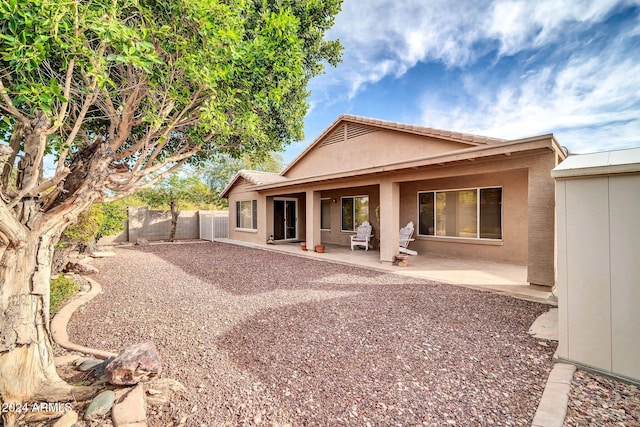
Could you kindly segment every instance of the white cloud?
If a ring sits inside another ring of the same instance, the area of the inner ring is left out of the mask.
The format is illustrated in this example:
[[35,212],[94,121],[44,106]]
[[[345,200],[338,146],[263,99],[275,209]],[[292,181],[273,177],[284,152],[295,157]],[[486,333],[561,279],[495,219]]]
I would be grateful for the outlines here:
[[621,148],[637,145],[640,141],[640,63],[627,49],[624,37],[602,52],[581,52],[573,55],[565,63],[550,65],[531,71],[520,76],[513,76],[501,82],[493,81],[488,86],[482,76],[467,76],[464,85],[472,106],[468,108],[458,108],[446,115],[447,106],[425,97],[422,122],[428,125],[510,139],[554,132],[563,144],[576,151],[594,151],[616,147]]
[[[415,101],[409,93],[405,104],[417,106],[410,121],[441,128],[507,138],[515,138],[553,132],[564,145],[577,153],[640,145],[640,57],[635,53],[640,35],[640,16],[625,20],[624,27],[602,26],[603,21],[630,5],[640,5],[640,0],[429,0],[370,0],[363,2],[344,0],[343,9],[327,37],[340,39],[345,48],[343,62],[335,69],[327,68],[327,74],[311,81],[315,115],[329,112],[372,111],[371,105],[360,109],[357,95],[388,77],[401,77],[420,62],[444,64],[449,72],[441,81],[452,82],[450,86],[441,88],[430,86],[429,92]],[[380,115],[382,119],[404,120]]]
[[[463,67],[474,62],[482,51],[478,51],[478,45],[498,43],[500,55],[511,55],[525,49],[536,48],[563,38],[568,25],[588,24],[599,21],[620,4],[621,0],[593,0],[589,1],[573,0],[484,0],[470,1],[431,0],[370,0],[364,3],[353,0],[344,0],[342,11],[336,19],[336,24],[329,34],[329,38],[339,38],[345,47],[344,59],[337,69],[328,69],[329,79],[322,79],[322,84],[348,86],[347,95],[352,98],[362,87],[379,81],[386,76],[399,77],[419,62],[439,62],[451,67]],[[631,0],[626,3],[640,4],[640,0]]]
[[490,15],[491,24],[485,37],[498,39],[501,45],[500,54],[513,54],[525,49],[541,46],[562,37],[567,25],[573,24],[590,23],[602,20],[609,13],[621,2],[617,0],[577,1],[573,0],[539,0],[535,1],[519,0],[499,0],[494,3]]

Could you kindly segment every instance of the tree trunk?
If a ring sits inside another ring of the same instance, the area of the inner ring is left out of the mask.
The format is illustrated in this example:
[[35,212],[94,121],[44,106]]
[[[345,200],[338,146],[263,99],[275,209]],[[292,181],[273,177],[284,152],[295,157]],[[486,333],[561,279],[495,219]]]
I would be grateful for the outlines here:
[[170,204],[171,218],[170,241],[173,242],[175,241],[175,237],[176,233],[178,219],[180,212],[177,208],[177,204],[176,200],[171,200]]
[[[0,275],[2,306],[0,312],[0,392],[4,403],[14,402],[21,403],[29,401],[60,401],[76,399],[81,400],[90,397],[94,392],[93,388],[81,387],[73,387],[62,381],[56,372],[49,327],[50,267],[54,246],[58,239],[63,227],[59,227],[44,233],[31,233],[29,240],[18,246],[10,246],[4,252],[0,262]],[[5,425],[13,425],[12,417],[16,414],[3,413]]]
[[[102,194],[113,154],[107,144],[97,144],[77,153],[71,166],[71,172],[64,184],[64,188],[50,196],[55,198],[43,208],[44,202],[38,197],[24,197],[13,211],[0,205],[0,220],[5,224],[4,233],[0,233],[0,395],[4,403],[24,403],[32,401],[49,401],[84,400],[96,393],[95,387],[73,387],[62,380],[56,372],[49,326],[50,286],[51,265],[55,246],[66,226],[75,221],[80,213]],[[15,425],[15,413],[2,413],[5,427]],[[25,168],[25,178],[30,179],[31,170],[28,163]]]

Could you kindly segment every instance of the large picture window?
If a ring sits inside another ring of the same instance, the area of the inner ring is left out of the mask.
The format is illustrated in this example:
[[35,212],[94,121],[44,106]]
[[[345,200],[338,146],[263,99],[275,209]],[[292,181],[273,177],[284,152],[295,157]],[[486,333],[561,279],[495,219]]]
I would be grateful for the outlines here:
[[418,193],[419,215],[418,234],[425,236],[450,237],[481,239],[502,239],[502,188],[478,188],[458,190],[423,192]]
[[249,229],[257,230],[257,200],[247,200],[243,201],[236,201],[236,228]]
[[355,196],[351,197],[345,197],[341,198],[341,210],[342,214],[341,223],[341,231],[355,231],[358,226],[364,222],[369,220],[369,203],[368,196]]

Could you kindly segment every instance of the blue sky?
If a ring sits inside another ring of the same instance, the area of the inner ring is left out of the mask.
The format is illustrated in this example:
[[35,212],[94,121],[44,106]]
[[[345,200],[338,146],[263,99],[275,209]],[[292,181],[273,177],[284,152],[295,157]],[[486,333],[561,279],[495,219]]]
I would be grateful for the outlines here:
[[551,133],[572,152],[582,153],[640,146],[640,1],[585,0],[379,0],[344,0],[342,10],[327,37],[340,39],[344,47],[343,62],[310,82],[310,110],[305,120],[305,140],[289,146],[284,155],[287,164],[341,114],[353,114],[456,131],[509,139]]

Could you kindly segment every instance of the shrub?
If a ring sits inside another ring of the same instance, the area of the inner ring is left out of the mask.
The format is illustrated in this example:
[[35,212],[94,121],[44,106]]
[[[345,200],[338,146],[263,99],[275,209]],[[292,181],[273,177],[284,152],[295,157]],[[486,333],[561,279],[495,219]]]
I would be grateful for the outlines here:
[[50,285],[50,314],[52,315],[57,313],[67,299],[79,291],[79,285],[73,281],[67,278],[64,275],[60,274],[56,278],[51,280]]

